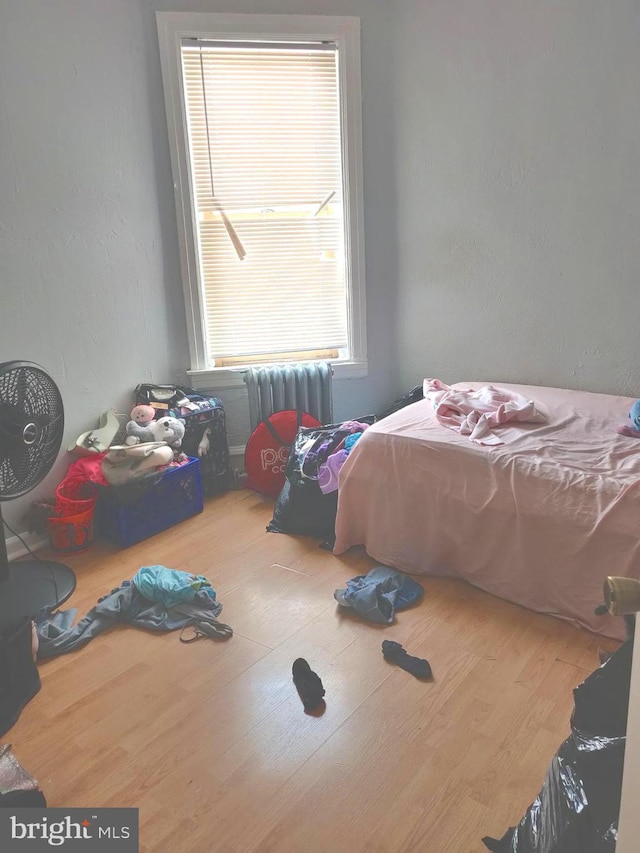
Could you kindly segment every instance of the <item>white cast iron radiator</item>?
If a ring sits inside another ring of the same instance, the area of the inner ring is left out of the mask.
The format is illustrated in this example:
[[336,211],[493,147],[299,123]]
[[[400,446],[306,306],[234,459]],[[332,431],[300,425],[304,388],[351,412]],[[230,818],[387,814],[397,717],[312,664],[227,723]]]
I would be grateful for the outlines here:
[[249,369],[244,376],[248,389],[251,429],[254,430],[260,422],[276,412],[284,410],[297,410],[309,413],[323,424],[331,424],[333,417],[332,384],[333,367],[327,362],[312,362],[287,365],[274,365]]

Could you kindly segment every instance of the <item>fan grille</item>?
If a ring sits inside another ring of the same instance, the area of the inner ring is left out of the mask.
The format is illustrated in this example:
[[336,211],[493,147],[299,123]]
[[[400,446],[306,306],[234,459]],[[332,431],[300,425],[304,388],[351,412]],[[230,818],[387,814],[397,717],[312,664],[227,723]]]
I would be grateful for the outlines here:
[[0,501],[12,499],[23,495],[35,487],[49,472],[55,461],[62,442],[64,423],[63,404],[59,390],[49,375],[38,365],[28,362],[8,362],[0,365]]

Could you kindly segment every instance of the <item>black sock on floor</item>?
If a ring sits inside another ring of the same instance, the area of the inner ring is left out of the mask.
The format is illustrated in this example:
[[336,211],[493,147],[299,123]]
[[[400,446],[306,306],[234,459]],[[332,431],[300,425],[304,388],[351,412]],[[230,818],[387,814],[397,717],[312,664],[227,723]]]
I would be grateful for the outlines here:
[[382,651],[386,660],[395,664],[418,678],[424,679],[428,678],[433,674],[428,660],[409,655],[399,643],[388,640],[382,641]]
[[292,668],[293,680],[299,695],[304,705],[305,711],[311,711],[315,710],[321,706],[325,692],[320,678],[316,673],[312,671],[307,661],[303,658],[299,658],[294,661]]

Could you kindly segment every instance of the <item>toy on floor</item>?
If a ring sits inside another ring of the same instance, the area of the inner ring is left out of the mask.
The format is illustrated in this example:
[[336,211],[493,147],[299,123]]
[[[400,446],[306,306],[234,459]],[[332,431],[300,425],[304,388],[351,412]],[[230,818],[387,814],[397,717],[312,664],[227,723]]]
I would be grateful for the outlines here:
[[640,400],[636,400],[631,407],[628,417],[628,421],[627,423],[616,428],[617,433],[626,436],[640,438]]
[[155,409],[148,405],[136,405],[130,412],[131,419],[126,426],[126,432],[125,445],[132,446],[141,443],[155,441],[154,434],[150,427],[155,415]]

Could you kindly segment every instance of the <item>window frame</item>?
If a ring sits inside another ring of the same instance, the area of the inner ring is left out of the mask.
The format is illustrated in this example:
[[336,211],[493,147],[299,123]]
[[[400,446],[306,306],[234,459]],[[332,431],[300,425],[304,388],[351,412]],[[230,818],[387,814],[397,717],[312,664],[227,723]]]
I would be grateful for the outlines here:
[[188,136],[182,76],[181,43],[184,38],[253,40],[258,39],[297,42],[307,40],[327,40],[337,43],[340,60],[339,74],[345,208],[345,243],[349,260],[347,290],[347,311],[350,358],[332,362],[336,379],[367,376],[365,275],[360,58],[360,21],[358,17],[338,16],[156,12],[178,227],[181,275],[184,293],[191,367],[187,372],[193,384],[200,387],[235,388],[244,387],[242,376],[249,366],[218,368],[208,365],[203,297],[199,276],[194,196],[190,178]]

